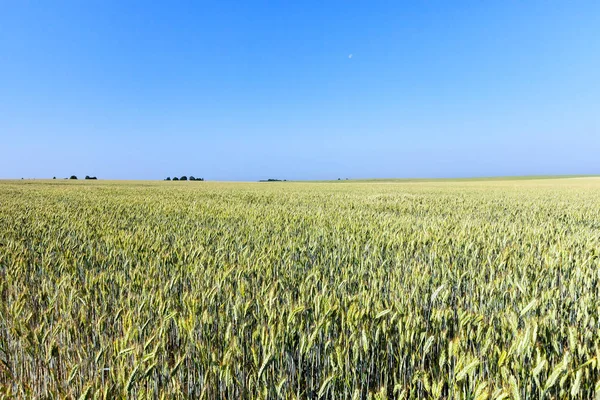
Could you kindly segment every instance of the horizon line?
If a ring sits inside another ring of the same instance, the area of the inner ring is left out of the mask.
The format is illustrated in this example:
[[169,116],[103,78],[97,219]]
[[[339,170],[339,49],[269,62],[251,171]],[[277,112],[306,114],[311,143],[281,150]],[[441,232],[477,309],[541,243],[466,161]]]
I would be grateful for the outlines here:
[[[346,182],[366,182],[389,181],[440,181],[463,180],[493,180],[558,179],[581,178],[587,178],[600,177],[600,174],[549,174],[547,175],[501,175],[471,176],[441,177],[376,177],[354,178],[314,179],[292,179],[266,178],[251,180],[212,180],[204,178],[204,181],[196,180],[186,182],[229,182],[233,183],[237,182],[244,183],[291,183]],[[30,181],[34,180],[39,181],[85,181],[89,180],[94,181],[117,181],[162,182],[173,182],[173,180],[167,181],[163,178],[159,179],[112,178],[106,179],[101,178],[93,179],[77,178],[79,179],[61,178],[0,178],[0,181]],[[277,179],[274,181],[268,181],[268,179]]]

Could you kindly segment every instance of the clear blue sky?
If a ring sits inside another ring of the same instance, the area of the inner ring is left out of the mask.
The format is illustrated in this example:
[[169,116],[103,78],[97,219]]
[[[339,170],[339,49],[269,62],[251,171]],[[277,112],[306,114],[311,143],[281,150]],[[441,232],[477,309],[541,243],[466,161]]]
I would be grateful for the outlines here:
[[121,179],[161,179],[167,176],[196,175],[212,180],[315,179],[381,177],[438,177],[543,174],[600,174],[600,1],[414,1],[406,2],[306,1],[187,2],[79,1],[11,1],[2,3],[0,17],[0,178],[64,177],[72,174]]

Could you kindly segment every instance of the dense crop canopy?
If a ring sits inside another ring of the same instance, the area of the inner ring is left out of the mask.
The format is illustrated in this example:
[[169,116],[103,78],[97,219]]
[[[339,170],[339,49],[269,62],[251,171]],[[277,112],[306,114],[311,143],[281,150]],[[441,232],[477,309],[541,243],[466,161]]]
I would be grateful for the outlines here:
[[5,182],[0,184],[0,395],[19,397],[157,398],[163,395],[196,398],[443,398],[593,398],[600,389],[600,178],[479,182],[356,183],[211,183],[177,186],[166,183],[120,183],[87,181]]

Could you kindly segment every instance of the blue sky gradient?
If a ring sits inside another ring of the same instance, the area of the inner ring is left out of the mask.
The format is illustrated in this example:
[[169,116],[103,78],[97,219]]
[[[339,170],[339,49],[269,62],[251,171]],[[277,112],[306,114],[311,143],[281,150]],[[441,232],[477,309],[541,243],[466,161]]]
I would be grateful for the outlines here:
[[546,174],[600,174],[600,1],[395,2],[349,1],[163,2],[73,1],[41,2],[4,2],[0,14],[0,178],[39,178],[92,175],[107,179],[161,179],[167,176],[192,175],[210,180],[319,179],[383,177],[451,177]]

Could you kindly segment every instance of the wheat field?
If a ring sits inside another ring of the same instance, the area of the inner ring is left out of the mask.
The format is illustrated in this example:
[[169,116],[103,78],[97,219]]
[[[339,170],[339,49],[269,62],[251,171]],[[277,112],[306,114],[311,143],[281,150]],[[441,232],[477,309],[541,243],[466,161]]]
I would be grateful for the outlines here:
[[484,181],[280,183],[0,181],[0,396],[7,398],[56,398],[353,399],[469,399],[594,398],[600,395],[600,178]]

